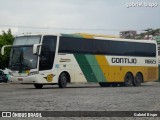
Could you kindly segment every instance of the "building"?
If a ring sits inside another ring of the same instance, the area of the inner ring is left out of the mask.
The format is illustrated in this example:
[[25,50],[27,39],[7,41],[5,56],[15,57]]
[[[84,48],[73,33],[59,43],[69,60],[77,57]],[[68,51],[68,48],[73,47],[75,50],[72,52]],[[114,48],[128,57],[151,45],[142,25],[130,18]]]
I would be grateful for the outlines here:
[[157,40],[157,43],[160,47],[160,35],[159,36],[155,36],[154,38],[156,42]]
[[135,39],[135,38],[137,34],[137,32],[132,30],[128,30],[130,31],[120,31],[120,37],[122,38]]
[[146,40],[153,40],[154,38],[154,36],[152,35],[145,35],[144,38]]

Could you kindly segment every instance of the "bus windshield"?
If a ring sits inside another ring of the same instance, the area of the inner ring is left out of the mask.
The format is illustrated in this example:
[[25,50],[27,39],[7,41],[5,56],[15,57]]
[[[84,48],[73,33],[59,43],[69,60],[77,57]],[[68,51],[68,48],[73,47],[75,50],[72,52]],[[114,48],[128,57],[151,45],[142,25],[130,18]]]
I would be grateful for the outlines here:
[[21,71],[25,70],[36,69],[37,67],[37,65],[38,55],[34,55],[33,52],[33,44],[38,44],[40,41],[40,36],[22,36],[24,37],[19,37],[15,38],[13,45],[16,45],[16,47],[12,47],[11,51],[10,56],[9,68],[12,70],[17,70]]
[[37,67],[37,62],[38,56],[33,54],[33,46],[25,46],[21,47],[16,47],[12,48],[10,56],[10,60],[9,67],[11,70],[25,70],[36,69]]

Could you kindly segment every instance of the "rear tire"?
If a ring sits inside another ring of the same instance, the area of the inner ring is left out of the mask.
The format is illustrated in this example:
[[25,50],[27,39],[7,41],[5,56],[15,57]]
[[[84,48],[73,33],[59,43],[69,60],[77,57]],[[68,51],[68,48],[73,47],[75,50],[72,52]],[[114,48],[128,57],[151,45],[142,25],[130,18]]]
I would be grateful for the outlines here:
[[66,88],[68,79],[67,74],[64,72],[60,75],[58,83],[59,88]]
[[110,83],[105,82],[101,82],[98,84],[102,87],[109,87],[110,85]]
[[34,87],[37,89],[42,89],[43,85],[44,84],[34,84]]
[[143,77],[141,73],[137,73],[133,82],[133,85],[136,86],[140,86],[143,80]]
[[131,86],[134,80],[134,79],[133,75],[129,72],[127,73],[126,74],[124,80],[124,86]]

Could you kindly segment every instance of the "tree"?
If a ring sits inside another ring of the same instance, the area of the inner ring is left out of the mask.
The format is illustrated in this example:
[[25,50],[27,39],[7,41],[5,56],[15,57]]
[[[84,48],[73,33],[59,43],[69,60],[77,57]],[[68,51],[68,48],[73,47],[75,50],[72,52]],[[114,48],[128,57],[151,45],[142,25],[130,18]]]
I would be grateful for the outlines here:
[[146,31],[137,35],[137,39],[144,39],[145,36],[148,35],[146,36],[150,35],[157,36],[155,35],[160,35],[160,28],[156,29],[150,29],[152,28],[144,30],[144,31]]
[[[0,35],[0,48],[5,45],[11,45],[13,42],[13,36],[10,28],[7,32],[3,31],[2,30],[2,35]],[[9,62],[10,48],[6,48],[5,51],[5,55],[2,56],[0,53],[0,69],[4,69],[4,68],[8,67]]]

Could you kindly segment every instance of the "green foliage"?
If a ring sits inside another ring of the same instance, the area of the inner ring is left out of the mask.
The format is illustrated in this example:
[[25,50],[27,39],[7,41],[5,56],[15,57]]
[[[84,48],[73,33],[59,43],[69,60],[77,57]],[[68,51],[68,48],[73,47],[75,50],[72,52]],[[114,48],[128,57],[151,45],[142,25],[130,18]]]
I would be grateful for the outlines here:
[[151,35],[155,36],[160,34],[160,29],[146,29],[148,30],[144,30],[146,31],[137,35],[137,39],[142,39],[146,36],[144,35]]
[[[10,28],[7,32],[3,31],[2,30],[2,35],[0,35],[0,48],[5,45],[11,45],[13,42],[13,36]],[[4,68],[8,67],[9,61],[10,48],[6,48],[5,51],[5,55],[2,56],[0,53],[0,69],[4,69]]]

